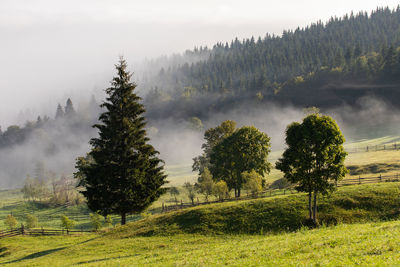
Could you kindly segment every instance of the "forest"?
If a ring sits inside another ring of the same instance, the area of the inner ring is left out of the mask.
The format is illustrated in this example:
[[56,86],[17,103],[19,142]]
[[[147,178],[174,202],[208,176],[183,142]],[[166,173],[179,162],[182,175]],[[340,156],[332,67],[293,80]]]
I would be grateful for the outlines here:
[[[144,95],[150,117],[174,116],[178,117],[195,116],[204,119],[214,112],[230,110],[233,106],[244,105],[248,103],[267,103],[291,104],[297,106],[316,106],[323,108],[337,106],[344,103],[353,104],[361,97],[367,95],[374,95],[398,106],[397,97],[400,68],[400,54],[398,48],[400,44],[400,7],[393,10],[386,8],[378,8],[369,14],[365,12],[355,14],[351,13],[342,17],[333,17],[326,23],[319,21],[304,28],[284,31],[281,36],[269,35],[241,40],[235,39],[228,43],[217,43],[212,48],[202,47],[186,51],[183,55],[151,61],[147,65],[153,70],[162,65],[158,72],[148,72],[141,80],[140,88]],[[173,106],[175,115],[167,113]],[[297,98],[306,93],[308,98]]]

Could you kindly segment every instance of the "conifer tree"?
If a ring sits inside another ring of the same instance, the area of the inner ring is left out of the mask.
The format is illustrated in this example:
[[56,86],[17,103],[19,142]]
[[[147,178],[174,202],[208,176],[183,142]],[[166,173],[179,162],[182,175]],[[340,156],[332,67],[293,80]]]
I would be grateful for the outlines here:
[[67,117],[71,117],[75,115],[76,112],[75,112],[72,102],[70,98],[69,97],[66,103],[65,110],[65,114]]
[[58,104],[56,112],[56,116],[55,117],[56,119],[60,119],[60,118],[64,117],[64,112],[62,106],[59,104]]
[[117,74],[111,82],[111,87],[105,90],[108,95],[106,101],[100,106],[106,110],[99,116],[100,123],[93,126],[99,130],[99,137],[91,139],[92,149],[89,154],[90,161],[84,161],[78,158],[77,165],[80,182],[79,185],[84,187],[83,195],[87,198],[88,205],[91,210],[106,216],[110,214],[121,214],[121,224],[125,225],[127,213],[139,213],[146,209],[150,204],[161,196],[167,190],[161,187],[167,182],[162,165],[163,161],[157,157],[158,153],[148,142],[145,129],[145,119],[142,115],[145,111],[144,106],[138,101],[142,100],[134,92],[136,85],[130,81],[131,75],[126,69],[128,64],[122,57],[116,66]]

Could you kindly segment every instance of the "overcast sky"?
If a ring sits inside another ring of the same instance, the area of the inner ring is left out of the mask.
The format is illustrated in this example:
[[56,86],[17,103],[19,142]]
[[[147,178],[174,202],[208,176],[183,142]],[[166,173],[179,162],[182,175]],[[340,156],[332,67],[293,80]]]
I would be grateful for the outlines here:
[[244,38],[254,36],[264,36],[267,32],[279,34],[285,29],[292,29],[305,26],[320,19],[324,22],[332,16],[341,16],[352,11],[370,11],[379,6],[395,7],[399,1],[338,0],[334,1],[308,0],[282,0],[278,1],[256,0],[200,0],[158,0],[154,1],[118,0],[0,0],[0,124],[4,130],[10,123],[17,123],[16,118],[19,112],[29,110],[36,114],[54,113],[58,102],[64,102],[69,95],[75,103],[106,87],[114,72],[113,65],[117,60],[119,55],[124,55],[133,71],[141,60],[175,52],[182,52],[195,46],[206,45],[210,46],[219,41],[229,41],[235,37]]

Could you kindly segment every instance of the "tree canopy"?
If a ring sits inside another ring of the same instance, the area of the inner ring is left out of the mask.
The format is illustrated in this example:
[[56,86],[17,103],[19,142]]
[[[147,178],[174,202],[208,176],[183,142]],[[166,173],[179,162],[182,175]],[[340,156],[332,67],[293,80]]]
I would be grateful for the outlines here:
[[[280,170],[284,173],[284,177],[290,182],[296,184],[296,189],[308,193],[309,203],[309,217],[315,224],[317,221],[316,215],[317,211],[317,195],[320,194],[326,195],[336,188],[335,183],[344,177],[347,172],[344,162],[347,153],[344,151],[343,144],[345,140],[336,122],[330,117],[315,113],[309,115],[303,119],[302,123],[295,122],[289,125],[286,131],[286,141],[287,147],[282,156],[276,163],[276,168]],[[314,205],[312,209],[312,193],[314,196]]]
[[224,180],[226,183],[229,189],[235,189],[235,197],[240,197],[241,189],[246,182],[243,173],[254,171],[262,176],[270,172],[271,166],[267,159],[270,149],[270,139],[267,134],[263,133],[253,126],[245,126],[236,131],[213,147],[210,157],[210,170],[215,180]]

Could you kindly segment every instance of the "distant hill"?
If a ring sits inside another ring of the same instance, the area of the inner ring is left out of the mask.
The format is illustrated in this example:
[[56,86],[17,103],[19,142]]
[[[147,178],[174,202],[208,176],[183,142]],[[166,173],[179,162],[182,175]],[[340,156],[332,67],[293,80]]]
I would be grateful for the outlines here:
[[392,101],[397,107],[400,103],[394,98],[399,98],[400,53],[397,48],[400,44],[400,7],[396,9],[378,8],[369,14],[365,12],[346,15],[340,18],[334,16],[326,23],[319,21],[305,28],[284,31],[281,36],[267,35],[263,38],[251,38],[243,40],[234,39],[229,43],[217,43],[213,48],[199,47],[180,56],[171,57],[169,66],[167,60],[163,59],[163,63],[152,67],[163,66],[151,75],[147,75],[139,85],[146,94],[145,98],[150,117],[160,117],[171,116],[171,112],[166,112],[173,108],[175,117],[196,116],[205,118],[216,111],[225,111],[233,107],[255,102],[289,104],[300,106],[318,106],[323,108],[340,105],[344,103],[353,104],[362,96],[371,95]]

